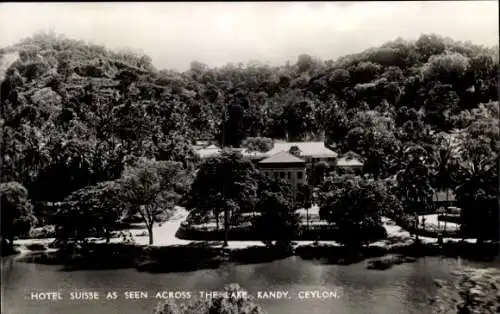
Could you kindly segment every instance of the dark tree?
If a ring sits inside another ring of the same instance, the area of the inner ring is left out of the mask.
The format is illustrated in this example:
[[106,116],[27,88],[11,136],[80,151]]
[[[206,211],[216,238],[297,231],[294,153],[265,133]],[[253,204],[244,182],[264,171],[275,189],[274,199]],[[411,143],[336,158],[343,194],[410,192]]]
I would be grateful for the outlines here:
[[217,220],[220,213],[224,212],[224,229],[226,234],[225,241],[227,243],[227,236],[230,225],[230,221],[235,220],[239,213],[253,211],[253,205],[256,197],[258,177],[257,172],[251,162],[242,158],[241,154],[228,151],[224,151],[221,156],[210,158],[202,163],[199,169],[189,192],[187,204],[189,209],[204,213],[213,213]]
[[27,190],[19,182],[8,182],[0,184],[1,210],[1,228],[2,246],[5,246],[5,251],[2,248],[2,252],[5,252],[12,248],[14,239],[20,236],[29,236],[29,231],[36,221],[32,211],[33,207],[29,199]]
[[54,219],[57,240],[64,242],[73,241],[82,243],[86,243],[89,237],[105,238],[108,243],[114,231],[117,230],[122,219],[126,217],[126,209],[122,201],[120,183],[113,181],[100,182],[95,186],[90,186],[76,191],[70,194],[59,207]]
[[300,218],[296,213],[291,201],[292,197],[292,186],[285,181],[272,179],[264,175],[260,175],[258,185],[258,199],[255,205],[255,211],[261,214],[255,220],[253,224],[262,241],[269,245],[274,242],[279,247],[286,248],[294,238],[298,235]]
[[264,314],[263,310],[255,303],[245,290],[244,290],[237,284],[230,284],[225,287],[223,291],[227,292],[227,297],[223,296],[219,296],[215,298],[207,299],[193,299],[181,304],[172,301],[161,303],[159,303],[154,311],[154,314]]
[[385,237],[386,233],[381,220],[382,215],[391,215],[400,208],[399,202],[387,186],[386,182],[362,179],[361,177],[350,175],[345,175],[341,176],[333,176],[322,185],[320,192],[322,195],[319,202],[320,208],[320,217],[332,223],[337,229],[337,240],[348,247],[358,247],[362,245]]
[[125,170],[121,180],[123,200],[130,210],[131,214],[138,213],[145,224],[149,235],[149,244],[153,245],[153,228],[155,223],[162,222],[170,217],[175,205],[180,199],[181,195],[178,192],[178,183],[183,181],[183,177],[187,175],[179,163],[168,161],[154,161],[142,159],[133,165]]

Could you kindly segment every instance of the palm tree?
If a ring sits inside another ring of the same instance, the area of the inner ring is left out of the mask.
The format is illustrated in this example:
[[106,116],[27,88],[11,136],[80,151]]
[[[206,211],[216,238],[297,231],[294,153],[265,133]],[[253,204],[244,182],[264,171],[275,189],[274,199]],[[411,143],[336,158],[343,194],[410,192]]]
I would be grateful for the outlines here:
[[[437,200],[438,193],[436,192],[444,190],[446,191],[446,213],[449,213],[449,192],[451,188],[453,188],[456,181],[456,174],[458,167],[458,148],[456,144],[454,144],[449,134],[443,133],[439,133],[437,136],[437,141],[433,158],[433,172],[432,179],[434,191]],[[445,224],[444,229],[446,230],[447,225],[445,219]]]
[[486,237],[497,237],[498,219],[494,217],[498,209],[498,173],[499,159],[498,155],[491,147],[492,143],[485,137],[477,137],[468,136],[464,142],[460,160],[458,178],[459,183],[456,188],[458,201],[462,209],[462,232],[464,227],[475,234],[479,242]]
[[[418,145],[411,145],[404,150],[405,157],[403,163],[403,169],[398,173],[396,177],[401,195],[407,207],[407,213],[412,214],[415,218],[415,228],[418,228],[418,213],[422,208],[427,209],[432,198],[432,189],[430,185],[430,163],[428,159],[428,152],[422,147]],[[418,241],[418,230],[416,230],[416,238]]]

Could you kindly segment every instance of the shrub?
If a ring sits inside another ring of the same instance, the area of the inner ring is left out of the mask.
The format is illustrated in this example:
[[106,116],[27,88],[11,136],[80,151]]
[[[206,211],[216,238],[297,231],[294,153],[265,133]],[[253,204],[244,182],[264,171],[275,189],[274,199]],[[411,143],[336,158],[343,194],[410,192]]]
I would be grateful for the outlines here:
[[43,244],[38,243],[34,243],[26,246],[30,251],[43,251],[47,250],[47,247]]
[[246,291],[240,288],[239,284],[229,284],[223,290],[228,293],[228,297],[221,296],[210,299],[193,299],[183,304],[179,304],[171,301],[164,303],[159,303],[153,314],[260,314],[264,313],[260,307],[253,302],[251,298],[247,295]]

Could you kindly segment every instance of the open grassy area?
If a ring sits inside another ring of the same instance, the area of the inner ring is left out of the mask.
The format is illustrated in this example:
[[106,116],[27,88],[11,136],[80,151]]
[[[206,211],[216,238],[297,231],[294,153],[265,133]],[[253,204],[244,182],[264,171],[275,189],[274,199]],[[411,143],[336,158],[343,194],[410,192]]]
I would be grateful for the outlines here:
[[[170,220],[161,224],[154,226],[153,230],[154,238],[154,246],[175,246],[202,243],[215,247],[222,246],[222,241],[197,241],[178,239],[176,235],[181,223],[188,217],[188,211],[181,207],[177,207],[176,212]],[[412,243],[414,239],[409,232],[394,223],[391,219],[383,218],[383,223],[388,235],[387,239],[375,242],[371,244],[373,246],[404,245]],[[132,229],[123,230],[123,232],[131,234],[136,245],[148,245],[148,236],[147,231],[142,224],[135,224]],[[23,253],[28,251],[27,246],[38,243],[48,245],[55,239],[51,238],[44,239],[20,239],[15,242]],[[238,249],[265,245],[260,241],[229,241],[229,249]],[[438,226],[437,214],[431,215],[423,215],[419,217],[421,221],[425,216],[426,222],[426,226],[433,228]],[[319,208],[316,206],[309,210],[309,215],[312,220],[311,225],[318,224],[327,224],[323,221],[317,221]],[[430,237],[420,237],[421,241],[426,244],[437,243],[439,239]],[[447,223],[447,230],[452,230],[458,228],[459,224]],[[319,241],[318,244],[339,245],[336,241]],[[316,241],[295,241],[299,245],[305,245],[312,244]],[[112,238],[110,243],[119,243],[124,241],[121,237]],[[461,239],[448,238],[443,238],[444,242],[457,242]],[[210,223],[200,225],[208,228],[215,227],[215,222],[208,222]],[[302,224],[305,224],[305,210],[300,210],[299,213],[303,218]],[[444,222],[439,222],[440,229],[444,230]],[[95,242],[104,242],[104,240],[96,239]],[[467,242],[473,242],[476,240],[466,239]]]
[[[425,225],[426,229],[428,227],[433,229],[437,229],[442,231],[447,230],[458,230],[460,229],[460,225],[456,223],[450,222],[446,222],[446,224],[442,221],[438,221],[438,214],[432,214],[428,215],[423,215],[419,216],[419,221],[421,225],[425,219]],[[446,225],[446,230],[445,228]]]

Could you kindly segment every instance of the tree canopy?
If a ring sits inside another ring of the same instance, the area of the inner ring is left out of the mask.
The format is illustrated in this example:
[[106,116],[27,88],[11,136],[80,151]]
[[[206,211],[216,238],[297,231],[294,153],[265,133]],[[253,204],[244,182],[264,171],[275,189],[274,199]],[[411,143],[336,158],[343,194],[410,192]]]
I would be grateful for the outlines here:
[[180,200],[181,196],[180,192],[186,189],[182,184],[187,182],[184,177],[188,175],[182,168],[180,163],[169,161],[157,161],[141,158],[126,168],[120,181],[122,201],[129,209],[131,214],[138,214],[146,225],[149,235],[149,244],[153,245],[153,230],[154,224],[166,220],[172,212],[176,203]]
[[59,241],[79,241],[84,243],[89,237],[102,237],[109,241],[113,232],[118,226],[121,220],[126,217],[127,212],[121,200],[121,188],[118,182],[112,181],[101,182],[94,186],[89,186],[78,190],[72,193],[60,204],[54,220],[56,227],[56,236]]
[[390,216],[401,208],[398,198],[393,194],[384,181],[376,181],[372,179],[364,179],[358,176],[347,174],[348,175],[334,176],[325,181],[321,188],[323,196],[320,200],[320,217],[334,224],[337,228],[338,236],[337,234],[338,241],[349,246],[358,246],[386,236],[381,219],[383,215]]
[[12,247],[14,237],[24,236],[28,236],[31,228],[37,220],[33,214],[33,206],[29,199],[27,189],[17,182],[6,182],[4,183],[0,183],[1,211],[1,229],[2,243]]
[[175,302],[169,301],[170,302],[159,303],[154,311],[154,314],[216,314],[220,313],[229,314],[260,314],[264,313],[260,306],[256,304],[238,284],[229,284],[224,288],[223,292],[227,293],[227,297],[222,295],[208,299],[192,299],[184,303]]
[[[378,179],[398,177],[407,201],[415,207],[425,207],[433,189],[447,185],[445,177],[435,181],[436,165],[435,137],[442,132],[450,134],[457,130],[477,140],[469,148],[483,152],[489,147],[491,156],[496,158],[498,149],[498,47],[486,47],[457,41],[434,34],[423,34],[415,42],[399,38],[379,46],[332,60],[320,60],[311,55],[301,54],[294,63],[273,66],[256,62],[211,67],[195,61],[185,72],[155,68],[150,57],[130,51],[112,51],[102,46],[71,39],[52,33],[38,33],[6,49],[13,58],[13,62],[2,60],[0,93],[1,119],[1,183],[16,181],[26,188],[32,204],[61,202],[77,191],[108,181],[118,180],[130,162],[139,158],[180,163],[179,168],[193,170],[199,162],[191,144],[200,139],[217,140],[225,146],[242,146],[261,152],[271,146],[269,138],[293,141],[324,140],[341,155],[350,152],[356,153],[364,164],[364,175]],[[205,177],[222,177],[223,170],[211,162],[201,166],[191,191],[193,199],[203,200],[199,207],[216,208],[211,200],[222,190],[214,190],[220,181],[203,181]],[[231,208],[235,211],[252,207],[253,183],[242,189],[232,182],[249,182],[245,177],[249,168],[240,172],[233,172],[227,181],[226,204],[220,208]],[[455,184],[461,187],[478,175],[497,176],[479,171],[483,164],[474,153],[463,152],[459,158],[461,176]],[[420,156],[408,164],[409,151]],[[234,157],[225,157],[224,165],[236,162]],[[493,186],[484,189],[492,199]],[[480,178],[491,185],[494,179]],[[201,187],[209,187],[210,192],[201,192]]]

